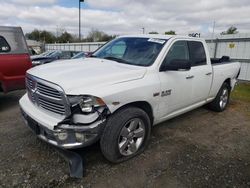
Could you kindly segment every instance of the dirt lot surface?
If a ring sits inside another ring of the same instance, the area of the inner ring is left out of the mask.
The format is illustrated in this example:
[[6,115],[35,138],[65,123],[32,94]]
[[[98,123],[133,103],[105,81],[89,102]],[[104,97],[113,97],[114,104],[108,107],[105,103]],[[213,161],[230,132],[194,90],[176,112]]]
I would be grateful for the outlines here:
[[1,140],[0,145],[0,187],[172,187],[250,187],[250,103],[236,100],[231,100],[230,104],[227,110],[221,113],[212,112],[204,108],[200,108],[159,125],[154,128],[149,146],[143,154],[129,161],[117,165],[111,164],[104,159],[100,151],[98,144],[85,149],[80,153],[85,153],[86,163],[86,176],[81,179],[74,179],[69,177],[67,163],[52,147],[38,139],[23,122],[19,110],[18,101],[24,92],[20,91],[5,95],[0,94],[0,136]]

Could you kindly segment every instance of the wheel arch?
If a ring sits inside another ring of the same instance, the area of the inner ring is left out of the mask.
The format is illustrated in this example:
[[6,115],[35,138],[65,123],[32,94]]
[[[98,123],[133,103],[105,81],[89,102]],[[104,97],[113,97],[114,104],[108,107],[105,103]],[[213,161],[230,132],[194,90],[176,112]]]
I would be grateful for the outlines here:
[[131,106],[139,108],[146,112],[148,115],[149,116],[151,125],[153,124],[154,120],[153,109],[151,105],[146,101],[138,101],[134,102],[128,103],[120,107],[113,112],[114,113],[115,113],[120,110],[124,108],[131,107]]
[[229,86],[230,92],[232,88],[232,86],[231,79],[229,78],[228,78],[222,83],[227,83]]

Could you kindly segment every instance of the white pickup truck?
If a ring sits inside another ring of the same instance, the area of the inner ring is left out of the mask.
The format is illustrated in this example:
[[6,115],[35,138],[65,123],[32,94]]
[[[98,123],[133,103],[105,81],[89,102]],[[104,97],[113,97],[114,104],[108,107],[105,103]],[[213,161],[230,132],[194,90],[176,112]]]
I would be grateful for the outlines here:
[[220,112],[226,109],[230,94],[236,83],[240,70],[240,64],[236,62],[231,62],[227,56],[220,59],[210,59],[208,48],[203,39],[189,37],[160,35],[134,35],[132,36],[121,36],[109,42],[92,54],[89,58],[56,62],[36,67],[29,70],[26,77],[27,92],[20,100],[21,110],[27,124],[36,134],[41,139],[56,146],[67,149],[84,147],[99,141],[103,155],[110,161],[115,163],[123,161],[135,156],[143,151],[149,140],[152,126],[206,104],[213,110]]

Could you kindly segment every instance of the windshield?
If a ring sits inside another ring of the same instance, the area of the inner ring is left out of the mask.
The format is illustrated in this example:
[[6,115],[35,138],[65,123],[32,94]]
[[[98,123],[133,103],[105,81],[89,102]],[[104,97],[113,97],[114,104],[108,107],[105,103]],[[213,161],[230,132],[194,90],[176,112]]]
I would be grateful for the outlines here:
[[50,53],[52,53],[50,51],[46,51],[46,52],[40,54],[39,56],[45,56]]
[[50,52],[49,52],[45,55],[44,56],[48,57],[54,54],[55,52],[56,54],[56,51],[52,51]]
[[98,50],[91,56],[94,57],[113,60],[117,62],[122,63],[141,66],[148,66],[152,65],[155,60],[163,47],[167,40],[162,39],[150,38],[122,37],[124,38],[118,38],[108,43]]
[[55,51],[51,53],[46,56],[47,57],[55,58],[60,56],[62,53],[61,51]]
[[75,59],[84,58],[85,57],[85,53],[84,52],[80,52],[78,53],[71,58],[71,59]]

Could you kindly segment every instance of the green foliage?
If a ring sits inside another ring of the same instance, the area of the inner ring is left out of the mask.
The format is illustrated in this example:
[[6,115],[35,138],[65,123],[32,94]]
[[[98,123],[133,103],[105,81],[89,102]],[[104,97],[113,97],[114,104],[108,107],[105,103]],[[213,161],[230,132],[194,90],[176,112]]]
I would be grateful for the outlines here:
[[65,43],[72,42],[74,41],[74,37],[69,33],[66,31],[62,33],[61,36],[60,35],[57,39],[57,42],[61,43]]
[[92,29],[89,33],[85,39],[83,39],[83,41],[88,42],[97,42],[108,41],[116,37],[116,35],[109,35],[103,32],[96,29]]
[[232,99],[241,100],[241,101],[250,102],[250,83],[240,83],[240,84],[236,86],[234,91],[233,91],[231,95],[232,97]]
[[176,35],[176,32],[172,30],[168,31],[167,31],[163,34],[168,35]]
[[148,33],[150,34],[159,34],[159,33],[155,31],[151,31],[151,32]]
[[45,30],[41,31],[40,31],[36,29],[34,30],[30,33],[28,33],[24,36],[26,36],[26,38],[33,40],[39,41],[47,43],[51,43],[55,42],[56,38],[53,33],[50,32]]
[[222,35],[235,34],[239,33],[238,32],[236,27],[235,26],[231,26],[231,27],[226,30],[228,31],[224,31],[220,34]]
[[[42,30],[34,29],[32,32],[24,34],[27,39],[34,40],[46,43],[62,43],[79,42],[79,40],[77,36],[75,35],[73,35],[64,30],[61,31],[59,35],[58,32],[56,37],[54,33],[44,30]],[[96,29],[92,29],[89,33],[86,38],[82,39],[81,42],[97,42],[108,41],[116,37],[116,35],[109,35],[103,32]]]

